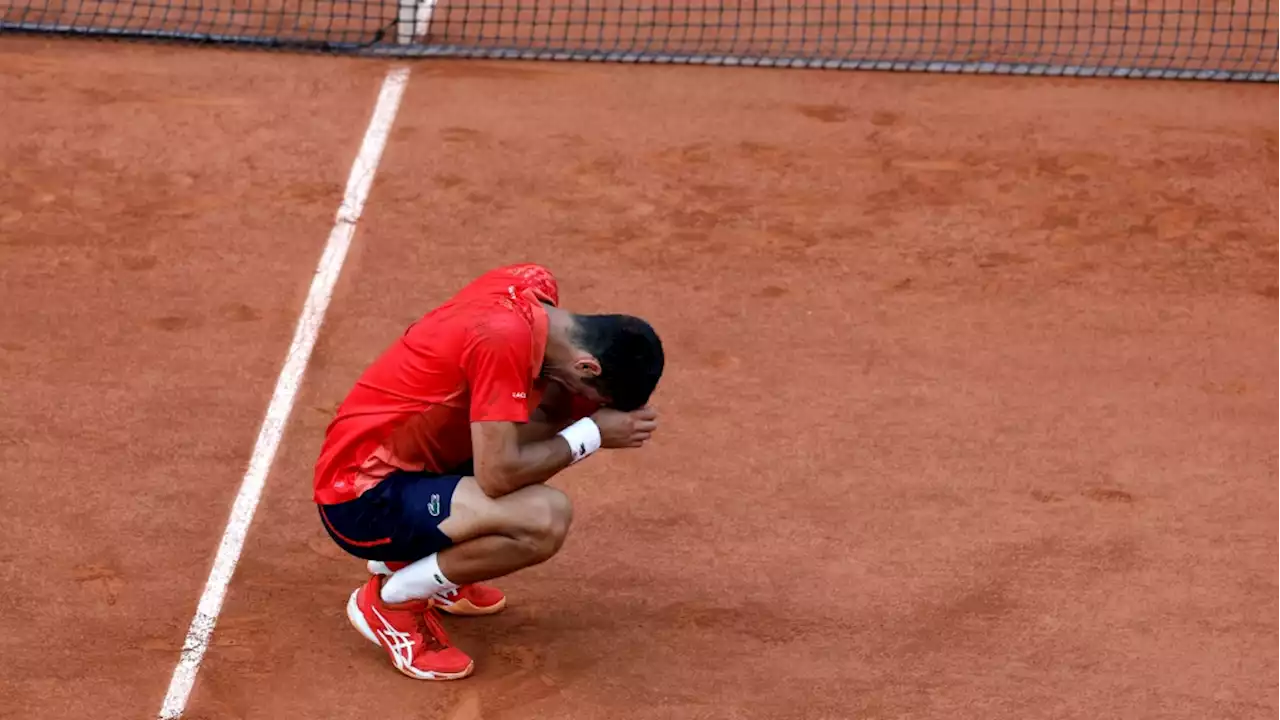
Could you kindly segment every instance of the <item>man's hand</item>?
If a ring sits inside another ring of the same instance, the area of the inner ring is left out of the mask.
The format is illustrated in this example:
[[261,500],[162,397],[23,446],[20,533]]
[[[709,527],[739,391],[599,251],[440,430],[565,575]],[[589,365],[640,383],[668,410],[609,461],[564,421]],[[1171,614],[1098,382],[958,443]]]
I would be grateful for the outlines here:
[[647,406],[627,413],[611,409],[601,409],[591,416],[599,429],[601,438],[601,447],[613,449],[630,448],[639,448],[647,442],[658,425],[656,412]]

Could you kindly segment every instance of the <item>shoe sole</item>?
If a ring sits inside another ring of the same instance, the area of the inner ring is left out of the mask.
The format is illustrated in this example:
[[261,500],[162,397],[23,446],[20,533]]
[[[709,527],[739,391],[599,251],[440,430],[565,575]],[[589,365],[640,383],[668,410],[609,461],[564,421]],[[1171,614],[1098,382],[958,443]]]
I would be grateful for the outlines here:
[[485,607],[477,606],[466,599],[449,605],[445,605],[437,601],[435,607],[439,610],[454,616],[473,617],[492,615],[502,611],[506,605],[506,597],[491,606]]
[[[386,652],[376,635],[368,623],[358,605],[357,596],[361,589],[357,589],[350,595],[347,605],[346,611],[349,622],[363,637]],[[464,670],[453,673],[449,673],[430,671],[422,671],[411,667],[402,669],[393,663],[393,667],[402,674],[413,679],[441,681],[464,679],[474,672],[474,660]]]
[[[439,610],[454,616],[469,617],[487,616],[499,613],[506,607],[508,598],[504,597],[499,602],[491,606],[485,607],[478,606],[466,600],[447,605],[437,601],[434,606]],[[367,568],[370,573],[389,577],[394,573],[381,561],[367,561]]]

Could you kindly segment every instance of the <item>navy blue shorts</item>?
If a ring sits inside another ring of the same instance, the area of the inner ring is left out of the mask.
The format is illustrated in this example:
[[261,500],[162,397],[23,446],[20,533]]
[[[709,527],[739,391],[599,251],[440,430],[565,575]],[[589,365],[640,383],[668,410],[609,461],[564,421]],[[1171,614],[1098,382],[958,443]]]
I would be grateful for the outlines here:
[[395,471],[353,501],[336,504],[318,506],[322,522],[331,538],[348,553],[362,559],[389,562],[412,562],[452,546],[452,540],[438,529],[438,524],[450,515],[452,495],[463,476],[472,474],[469,468],[455,474],[438,475],[434,473]]

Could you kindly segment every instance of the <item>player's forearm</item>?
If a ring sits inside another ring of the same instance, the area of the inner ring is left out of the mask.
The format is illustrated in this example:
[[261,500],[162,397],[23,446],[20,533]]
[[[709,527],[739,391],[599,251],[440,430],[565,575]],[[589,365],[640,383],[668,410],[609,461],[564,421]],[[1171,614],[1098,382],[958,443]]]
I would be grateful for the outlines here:
[[518,438],[521,446],[548,440],[554,437],[571,422],[567,419],[549,417],[540,407],[532,416],[528,422],[518,427]]
[[556,430],[551,430],[551,438],[521,444],[511,456],[491,467],[477,467],[477,481],[488,496],[497,497],[508,494],[527,486],[545,482],[573,463],[573,455],[567,441],[554,434]]
[[525,423],[481,422],[473,424],[473,445],[475,449],[476,479],[483,491],[490,497],[499,497],[528,486],[545,482],[574,462],[575,454],[570,443],[574,438],[580,455],[588,454],[586,447],[593,452],[600,444],[591,437],[583,437],[583,430],[571,432],[565,428],[572,423],[570,419],[548,411],[548,407],[538,407]]

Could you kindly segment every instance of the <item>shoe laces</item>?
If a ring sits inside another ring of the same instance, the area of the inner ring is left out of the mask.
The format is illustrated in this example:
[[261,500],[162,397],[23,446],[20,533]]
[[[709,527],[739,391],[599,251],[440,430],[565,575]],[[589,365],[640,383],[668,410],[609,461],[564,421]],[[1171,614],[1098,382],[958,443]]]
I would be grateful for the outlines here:
[[433,651],[440,651],[449,647],[449,638],[437,611],[433,608],[428,608],[416,616],[418,630],[422,634],[424,644]]

